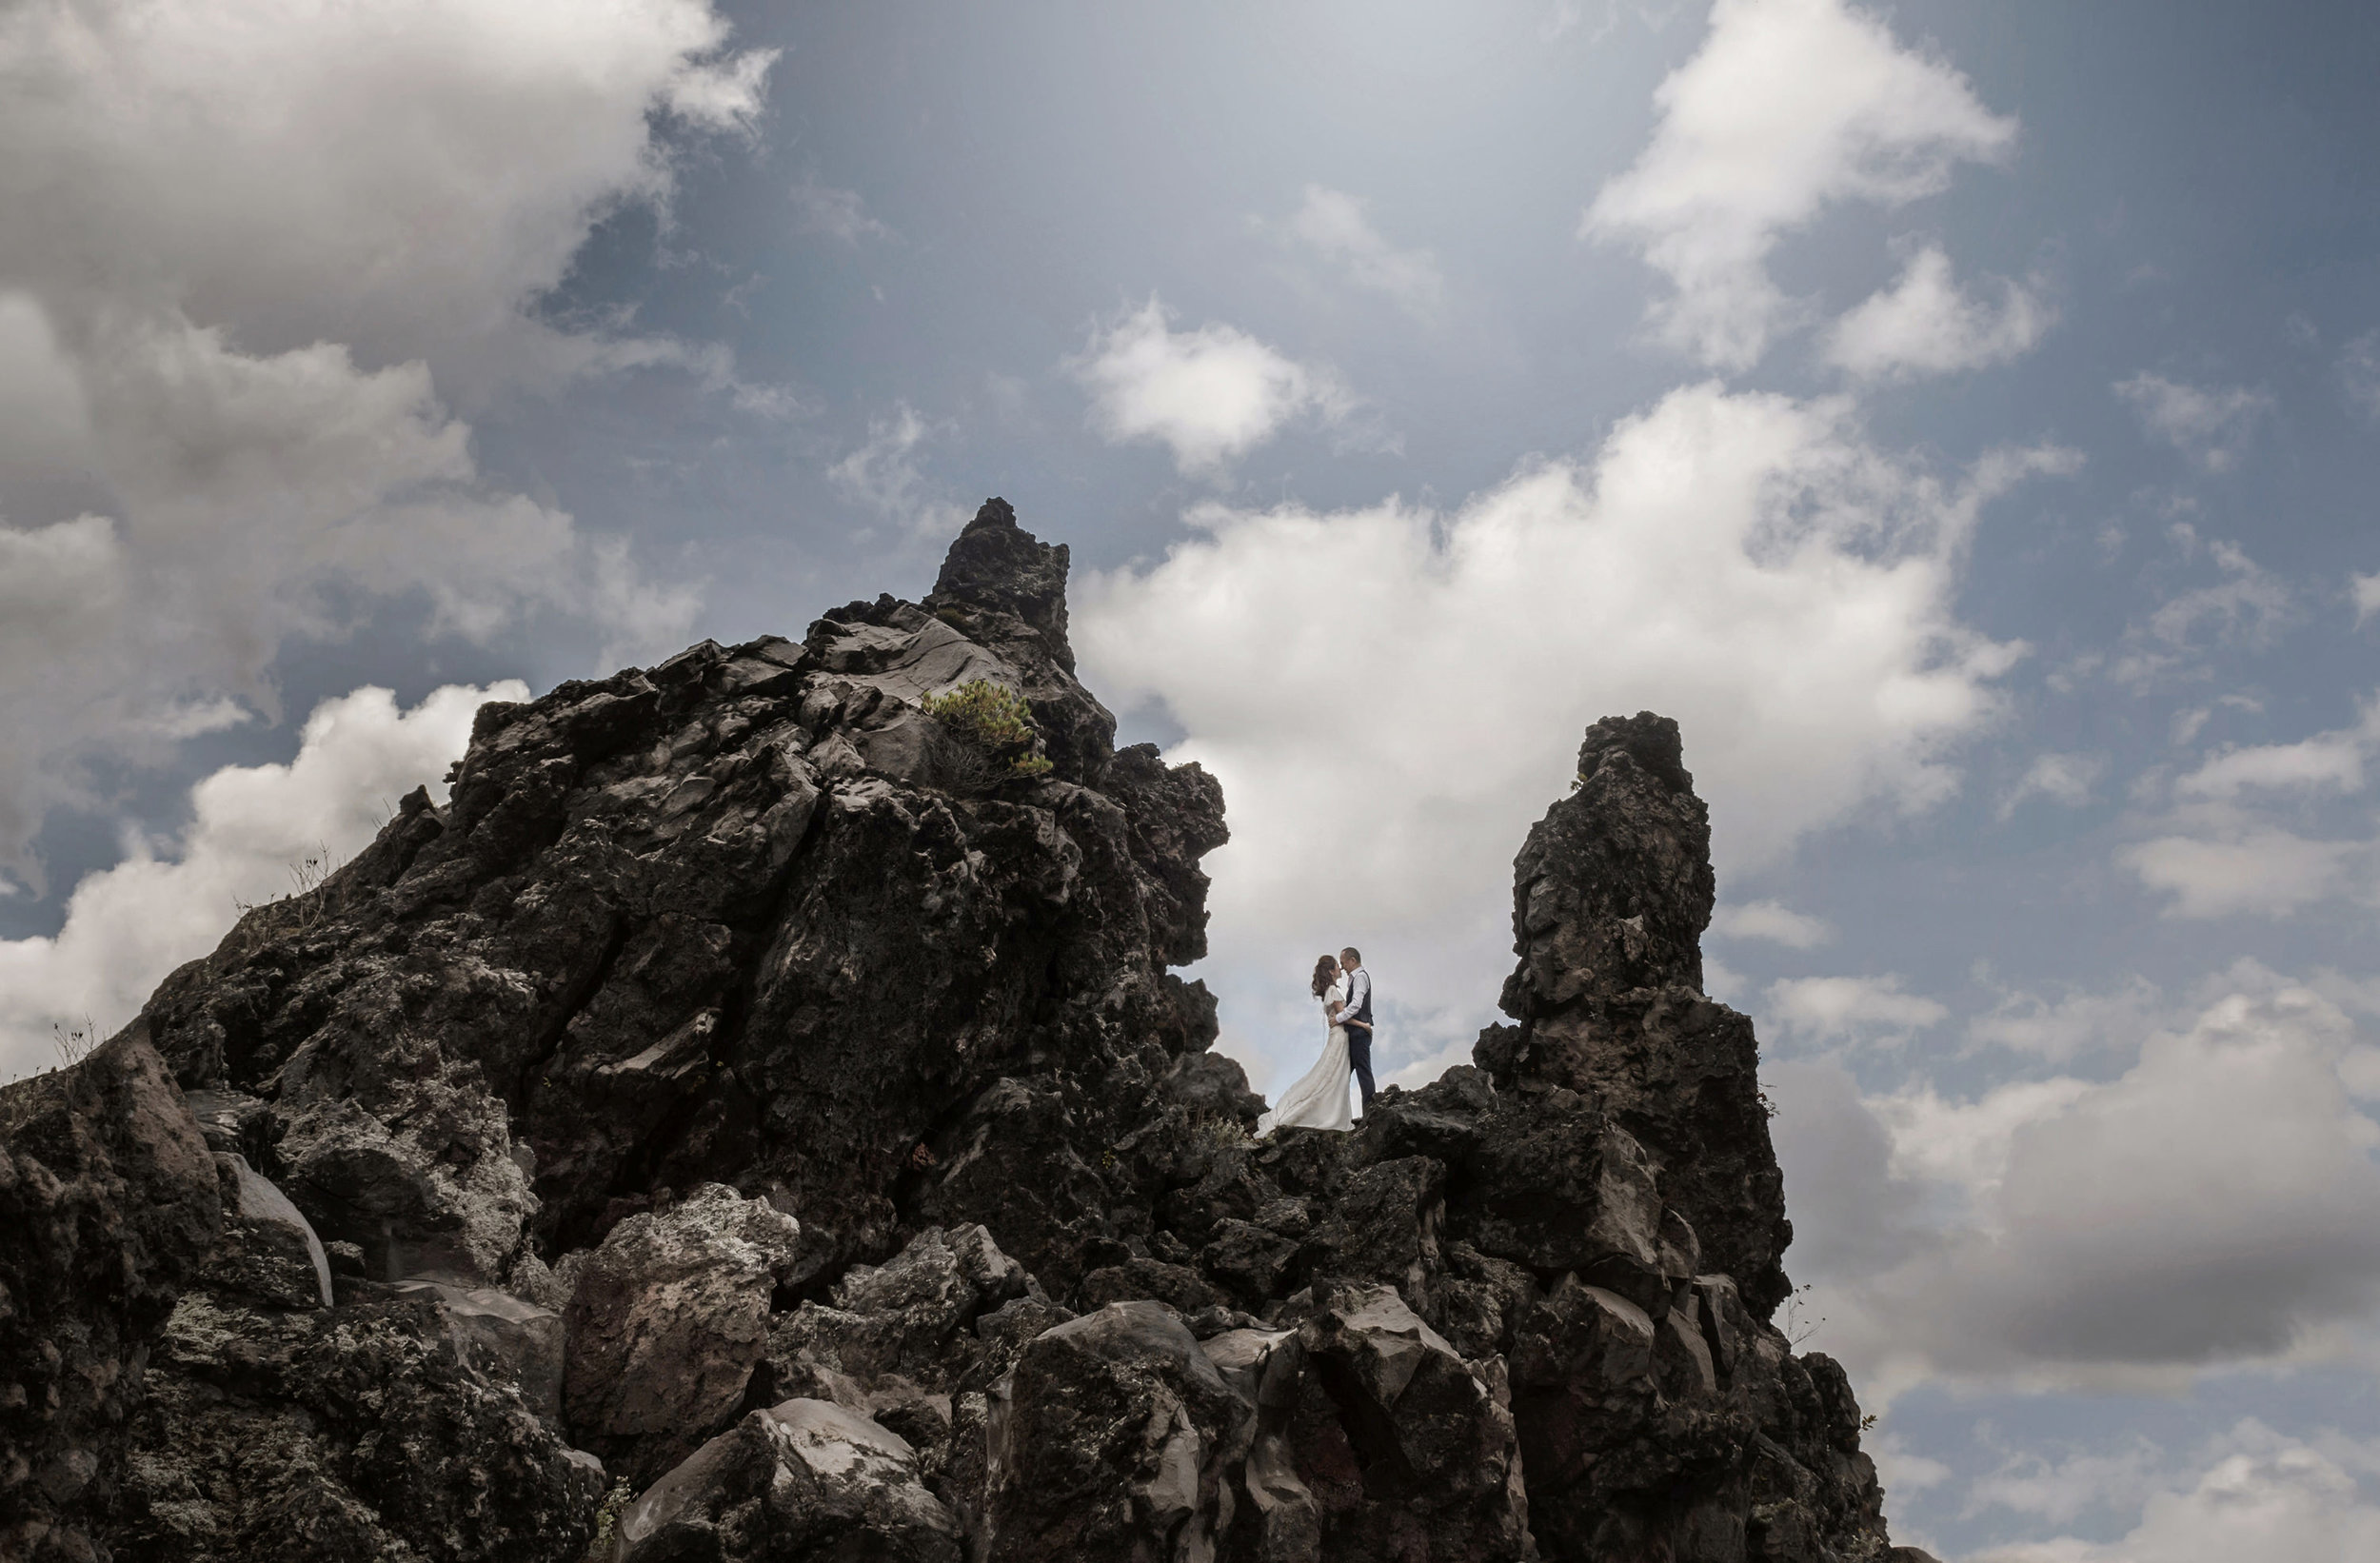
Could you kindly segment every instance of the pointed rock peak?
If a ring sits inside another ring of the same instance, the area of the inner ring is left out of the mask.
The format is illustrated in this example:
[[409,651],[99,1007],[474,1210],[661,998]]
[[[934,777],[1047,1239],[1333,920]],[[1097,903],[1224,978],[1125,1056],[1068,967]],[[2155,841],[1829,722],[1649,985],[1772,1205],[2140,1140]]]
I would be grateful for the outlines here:
[[1573,788],[1533,830],[1517,862],[1517,930],[1531,980],[1507,992],[1506,1008],[1517,1019],[1558,1010],[1587,992],[1609,997],[1676,983],[1699,991],[1703,979],[1698,938],[1709,921],[1715,898],[1708,815],[1684,766],[1679,727],[1673,719],[1642,712],[1597,721],[1585,732]]
[[1054,658],[1071,673],[1075,663],[1068,642],[1065,587],[1069,563],[1068,546],[1044,544],[1017,524],[1015,511],[1002,498],[988,499],[950,548],[926,605],[931,609],[947,605],[1014,614],[1041,634]]
[[1606,717],[1588,727],[1578,755],[1577,777],[1581,788],[1590,783],[1610,756],[1624,753],[1669,794],[1693,794],[1693,778],[1682,764],[1682,738],[1676,721],[1648,711],[1633,717]]

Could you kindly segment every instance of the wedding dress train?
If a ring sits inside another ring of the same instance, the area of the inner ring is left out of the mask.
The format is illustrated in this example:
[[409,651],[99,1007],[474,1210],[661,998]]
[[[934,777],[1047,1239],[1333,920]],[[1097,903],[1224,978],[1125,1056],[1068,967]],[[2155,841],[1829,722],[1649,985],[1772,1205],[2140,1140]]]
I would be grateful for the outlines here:
[[[1284,1092],[1278,1106],[1259,1120],[1258,1131],[1259,1137],[1280,1127],[1305,1127],[1345,1132],[1352,1128],[1349,1084],[1351,1070],[1346,1028],[1335,1025],[1330,1029],[1326,1045],[1315,1066]],[[1322,999],[1323,1004],[1345,1001],[1346,988],[1342,979]]]

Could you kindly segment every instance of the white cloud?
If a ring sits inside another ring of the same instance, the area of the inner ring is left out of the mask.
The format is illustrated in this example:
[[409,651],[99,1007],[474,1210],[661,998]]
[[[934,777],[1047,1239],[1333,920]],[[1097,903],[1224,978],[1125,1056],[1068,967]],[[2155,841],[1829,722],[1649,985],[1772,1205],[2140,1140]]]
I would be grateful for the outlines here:
[[2373,850],[2369,843],[2311,839],[2266,824],[2211,822],[2213,834],[2160,836],[2118,849],[2116,860],[2151,889],[2170,894],[2169,915],[2181,918],[2211,918],[2251,914],[2279,919],[2338,897],[2363,879]]
[[1382,295],[1425,321],[1436,314],[1443,303],[1444,282],[1434,257],[1426,250],[1397,249],[1372,226],[1362,199],[1318,185],[1307,185],[1300,208],[1286,225],[1288,233],[1321,258],[1337,267],[1356,285]]
[[339,634],[348,622],[340,592],[426,600],[434,632],[485,640],[526,612],[564,612],[602,625],[615,653],[645,655],[682,637],[696,603],[691,589],[641,584],[621,544],[582,536],[567,514],[484,483],[469,454],[468,429],[444,410],[420,362],[365,372],[340,346],[321,344],[262,358],[234,351],[217,330],[137,317],[88,333],[78,375],[90,410],[95,465],[118,512],[22,528],[0,524],[0,599],[21,604],[1,631],[0,695],[15,717],[0,740],[0,858],[20,853],[50,806],[82,800],[80,765],[98,753],[151,763],[189,730],[185,713],[234,700],[271,711],[270,661],[288,636]]
[[1730,967],[1719,958],[1709,953],[1706,948],[1703,960],[1703,990],[1707,996],[1741,1009],[1748,1000],[1752,984],[1746,977]]
[[2360,728],[2326,734],[2295,743],[2227,748],[2174,783],[2179,796],[2231,799],[2249,789],[2357,792],[2364,786],[2364,752],[2380,740],[2380,702],[2372,702]]
[[2376,613],[2380,613],[2380,572],[2370,575],[2355,574],[2350,577],[2351,592],[2357,614],[2356,621],[2358,628]]
[[751,124],[773,51],[725,53],[726,24],[705,0],[629,0],[595,10],[561,0],[486,6],[464,0],[371,0],[327,8],[299,0],[94,0],[13,7],[0,18],[0,66],[15,87],[0,103],[1,274],[30,282],[56,314],[79,322],[95,300],[177,307],[203,325],[228,326],[267,354],[319,339],[347,343],[373,362],[412,357],[432,343],[448,353],[442,377],[465,358],[491,371],[501,354],[545,350],[519,307],[557,284],[594,217],[622,200],[660,197],[669,185],[647,118],[657,109],[709,129]]
[[2158,987],[2136,976],[2105,991],[2070,991],[2053,999],[2028,992],[2006,993],[1989,1013],[1971,1019],[1968,1028],[1971,1040],[2061,1063],[2096,1054],[2132,1053],[2165,1018],[2165,1001]]
[[1166,307],[1153,295],[1146,305],[1097,328],[1086,349],[1068,366],[1092,393],[1091,424],[1110,443],[1158,442],[1169,446],[1181,472],[1213,476],[1300,417],[1312,416],[1328,425],[1345,424],[1357,411],[1357,400],[1333,371],[1299,363],[1235,326],[1213,322],[1194,331],[1174,332]]
[[[2118,1540],[2096,1542],[2068,1537],[1995,1549],[1971,1557],[1970,1563],[2240,1563],[2247,1559],[2343,1560],[2380,1557],[2380,1508],[2357,1481],[2356,1468],[2318,1443],[2285,1437],[2251,1420],[2236,1426],[2210,1463],[2191,1477],[2145,1496],[2138,1523]],[[2095,1478],[2109,1482],[2127,1498],[2153,1481],[2138,1450],[2108,1456],[2084,1456],[2046,1470],[2030,1485],[2021,1477],[1992,1491],[2035,1501],[2035,1513],[2068,1498],[2082,1505],[2109,1501],[2083,1485]]]
[[2219,573],[2213,583],[2174,593],[2141,621],[2126,626],[2122,652],[2110,670],[2114,682],[2139,690],[2169,674],[2207,675],[2206,651],[2211,647],[2257,649],[2270,644],[2296,614],[2295,595],[2287,583],[2255,564],[2237,544],[2222,540],[2201,541],[2185,523],[2169,529],[2188,561],[2193,562],[2202,550]]
[[1768,940],[1799,950],[1813,949],[1833,940],[1836,932],[1825,920],[1794,911],[1774,900],[1716,907],[1710,931],[1725,939]]
[[567,514],[486,481],[450,397],[484,398],[501,384],[670,363],[727,386],[724,353],[665,341],[567,334],[533,317],[597,220],[625,202],[664,200],[671,181],[657,126],[741,132],[759,114],[770,52],[728,52],[726,25],[706,0],[628,0],[595,10],[555,0],[489,7],[458,0],[364,0],[327,8],[295,0],[93,0],[0,10],[0,479],[22,494],[69,473],[89,514],[14,514],[0,523],[0,600],[41,603],[7,624],[0,696],[12,717],[0,746],[0,861],[30,877],[25,847],[49,807],[77,800],[90,760],[159,761],[198,712],[271,707],[270,663],[289,636],[340,634],[378,602],[418,596],[440,632],[485,639],[526,612],[593,621],[616,650],[644,655],[683,634],[696,599],[688,586],[644,584],[619,543],[581,536]]
[[933,497],[915,452],[935,432],[906,402],[901,402],[889,417],[870,420],[868,439],[830,465],[826,474],[838,489],[851,499],[919,537],[947,539],[965,524],[971,513],[961,505]]
[[1937,1000],[1902,991],[1900,978],[1889,975],[1880,978],[1831,977],[1780,979],[1769,987],[1764,1014],[1792,1035],[1817,1041],[1835,1042],[1887,1039],[1896,1041],[1946,1019],[1950,1011]]
[[1862,1448],[1874,1461],[1882,1487],[1887,1494],[1903,1494],[1934,1489],[1951,1478],[1953,1472],[1948,1464],[1915,1454],[1897,1434],[1881,1429],[1862,1438]]
[[1757,361],[1771,337],[1797,314],[1766,272],[1767,259],[1780,237],[1806,225],[1829,205],[1854,200],[1896,207],[1945,188],[1958,162],[1997,160],[2014,144],[2016,123],[1985,109],[1964,76],[1944,62],[1901,48],[1880,18],[1836,0],[1717,0],[1703,49],[1661,84],[1655,97],[1661,117],[1653,140],[1633,168],[1606,184],[1581,221],[1582,235],[1631,241],[1672,284],[1673,296],[1655,307],[1653,319],[1665,339],[1709,365],[1740,371]]
[[2036,1450],[2015,1452],[1996,1469],[1970,1484],[1962,1514],[1969,1518],[1993,1508],[2001,1508],[2063,1526],[2094,1510],[2136,1511],[2161,1486],[2167,1452],[2138,1436],[2112,1452],[2080,1452],[2053,1461]]
[[1827,332],[1822,350],[1826,362],[1861,380],[1891,380],[1980,368],[2009,362],[2030,350],[2053,322],[2053,312],[2033,289],[2007,279],[1999,279],[1997,305],[1979,300],[1958,287],[1948,254],[1930,245],[1912,258],[1899,280],[1842,315]]
[[2179,805],[2147,827],[2156,834],[2118,850],[2117,861],[2151,888],[2170,894],[2169,914],[2196,919],[2247,914],[2280,918],[2344,897],[2370,900],[2380,877],[2380,841],[2311,839],[2287,806],[2323,794],[2352,795],[2365,789],[2367,761],[2380,745],[2380,697],[2366,702],[2356,723],[2291,743],[2225,747],[2172,783]]
[[2105,758],[2087,754],[2048,753],[2038,756],[1999,804],[1996,815],[2004,821],[2013,817],[2017,807],[2030,799],[2039,797],[2069,808],[2079,807],[2089,802],[2092,789],[2105,770]]
[[857,192],[823,183],[811,169],[790,190],[799,223],[804,231],[828,236],[852,247],[863,240],[894,237],[891,228],[866,211],[863,198]]
[[1785,1258],[1791,1272],[1803,1281],[1862,1276],[1891,1269],[1925,1236],[1920,1186],[1889,1174],[1894,1143],[1883,1122],[1861,1098],[1854,1080],[1836,1059],[1778,1059],[1773,1052],[1762,1059],[1762,1091],[1775,1110],[1770,1129],[1781,1167],[1795,1235]]
[[234,920],[239,903],[258,903],[293,891],[292,867],[327,854],[331,863],[343,862],[370,840],[398,798],[424,783],[443,801],[445,768],[465,750],[474,711],[486,700],[526,700],[526,686],[508,681],[486,689],[443,686],[410,710],[399,710],[389,690],[368,686],[318,705],[304,725],[298,755],[288,763],[220,769],[192,787],[192,821],[170,857],[155,857],[145,842],[132,842],[125,861],[78,883],[57,937],[0,941],[0,1080],[52,1064],[53,1023],[74,1027],[89,1017],[108,1034],[130,1020],[161,979],[177,966],[212,949]]
[[2003,1181],[2017,1133],[2062,1111],[2088,1093],[2090,1086],[2080,1079],[2062,1078],[2004,1082],[1972,1100],[1949,1100],[1929,1083],[1866,1099],[1865,1106],[1886,1129],[1891,1139],[1890,1175],[1904,1183],[1944,1185],[1958,1211],[1977,1219],[1989,1219],[1989,1202]]
[[[1983,503],[2041,460],[1993,460],[1955,483],[1893,462],[1861,441],[1845,406],[1699,386],[1684,388],[1615,428],[1591,465],[1541,462],[1446,514],[1393,501],[1351,511],[1200,509],[1190,518],[1205,531],[1151,567],[1086,578],[1076,591],[1075,640],[1094,683],[1125,708],[1160,700],[1189,735],[1171,756],[1206,764],[1231,798],[1234,840],[1211,859],[1214,945],[1240,995],[1279,991],[1281,1016],[1234,1017],[1248,1035],[1294,1034],[1299,960],[1358,937],[1376,973],[1425,1011],[1479,1005],[1508,962],[1510,852],[1572,776],[1576,738],[1594,718],[1652,707],[1682,722],[1688,762],[1712,807],[1721,874],[1778,859],[1806,832],[1860,809],[1922,810],[1956,787],[1949,750],[1997,710],[1993,682],[2022,650],[1976,636],[1952,611],[1961,542]],[[1397,1034],[1390,1067],[1446,1045],[1449,1036]]]
[[2380,421],[2380,330],[2374,330],[2353,339],[2344,346],[2339,360],[2340,381],[2351,406],[2369,418]]
[[2278,407],[2270,391],[2243,386],[2198,387],[2179,383],[2146,370],[2113,386],[2115,392],[2132,407],[2148,433],[2167,443],[2210,472],[2229,471],[2244,457],[2259,424]]
[[[2355,1039],[2345,1014],[2309,989],[2259,986],[2211,1002],[2187,1028],[2152,1034],[2128,1072],[2101,1084],[2064,1078],[2006,1085],[1968,1104],[1945,1102],[1927,1088],[1864,1104],[1891,1135],[1891,1157],[1869,1156],[1867,1178],[1883,1182],[1840,1209],[1803,1197],[1795,1217],[1825,1256],[1829,1233],[1892,1198],[1936,1213],[1922,1230],[1904,1229],[1894,1256],[1818,1274],[1817,1303],[1832,1320],[1826,1345],[1879,1402],[1925,1380],[2173,1389],[2207,1367],[2278,1359],[2325,1347],[2334,1326],[2368,1317],[2380,1293],[2380,1237],[2368,1217],[2380,1193],[2380,1126],[2356,1106],[2339,1073]],[[1798,1187],[1794,1161],[1813,1148],[1782,1137],[1789,1185]],[[1784,1126],[1795,1117],[1798,1081],[1781,1078]]]

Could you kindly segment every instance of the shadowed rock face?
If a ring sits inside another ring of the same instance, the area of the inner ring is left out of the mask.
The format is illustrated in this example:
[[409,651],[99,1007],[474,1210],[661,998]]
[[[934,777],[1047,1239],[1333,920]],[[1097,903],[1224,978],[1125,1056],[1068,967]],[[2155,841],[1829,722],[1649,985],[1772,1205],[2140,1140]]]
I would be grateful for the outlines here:
[[1659,1175],[1665,1199],[1692,1225],[1709,1267],[1735,1277],[1747,1305],[1766,1319],[1790,1291],[1779,1261],[1792,1235],[1757,1079],[1757,1047],[1749,1019],[1703,996],[1699,940],[1715,903],[1708,816],[1683,765],[1679,729],[1671,719],[1644,713],[1595,722],[1580,748],[1576,787],[1534,827],[1516,861],[1515,939],[1520,964],[1505,984],[1500,1006],[1520,1024],[1484,1032],[1475,1055],[1504,1091],[1566,1088],[1593,1097],[1645,1148]]
[[[1841,1371],[1770,1329],[1786,1228],[1746,1020],[1701,995],[1698,937],[1713,905],[1707,826],[1671,722],[1648,715],[1590,729],[1576,788],[1532,832],[1517,866],[1517,969],[1478,1058],[1420,1091],[1384,1091],[1357,1134],[1250,1136],[1264,1104],[1213,1042],[1214,1001],[1167,971],[1205,953],[1203,855],[1225,840],[1220,788],[1200,770],[1113,743],[1114,721],[1076,679],[1066,640],[1064,548],[1041,544],[993,500],[959,538],[926,603],[853,603],[792,641],[698,646],[658,666],[483,709],[444,808],[415,792],[374,843],[313,895],[252,911],[215,954],[174,974],[78,1088],[37,1082],[4,1095],[12,1198],[40,1220],[0,1230],[10,1371],[40,1394],[39,1341],[85,1289],[101,1322],[78,1349],[124,1388],[78,1409],[10,1399],[1,1518],[62,1557],[574,1559],[593,1537],[634,1563],[876,1556],[945,1559],[1668,1558],[1683,1563],[1872,1563],[1888,1555],[1879,1495]],[[1016,773],[922,705],[978,677],[1025,698],[1046,772]],[[33,1276],[54,1249],[71,1280]]]
[[224,1223],[218,1168],[156,1054],[140,1036],[128,1033],[97,1050],[76,1067],[10,1085],[0,1092],[0,1556],[75,1560],[91,1555],[89,1518],[113,1500],[149,1348],[183,1290],[213,1247]]

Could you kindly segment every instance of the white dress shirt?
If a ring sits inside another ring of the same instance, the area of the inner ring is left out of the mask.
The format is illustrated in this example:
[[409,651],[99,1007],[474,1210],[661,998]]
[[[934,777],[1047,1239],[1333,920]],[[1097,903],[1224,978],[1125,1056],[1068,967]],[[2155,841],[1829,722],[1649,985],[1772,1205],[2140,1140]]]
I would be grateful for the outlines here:
[[1369,1001],[1372,989],[1368,972],[1359,967],[1344,975],[1348,990],[1343,1014],[1351,1016]]

